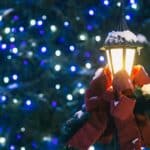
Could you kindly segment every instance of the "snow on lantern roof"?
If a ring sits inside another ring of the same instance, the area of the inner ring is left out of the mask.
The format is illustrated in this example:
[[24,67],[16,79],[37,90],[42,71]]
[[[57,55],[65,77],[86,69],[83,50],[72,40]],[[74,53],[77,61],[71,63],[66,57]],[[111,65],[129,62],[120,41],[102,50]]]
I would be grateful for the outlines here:
[[109,32],[107,37],[104,43],[104,46],[100,49],[105,50],[109,47],[127,46],[132,47],[137,47],[141,49],[142,48],[142,44],[139,39],[134,33],[129,30],[125,30],[121,31],[115,31]]
[[126,31],[115,31],[109,32],[107,37],[105,41],[105,44],[122,44],[130,42],[131,43],[136,43],[138,40],[136,35],[132,32],[128,30],[124,30]]

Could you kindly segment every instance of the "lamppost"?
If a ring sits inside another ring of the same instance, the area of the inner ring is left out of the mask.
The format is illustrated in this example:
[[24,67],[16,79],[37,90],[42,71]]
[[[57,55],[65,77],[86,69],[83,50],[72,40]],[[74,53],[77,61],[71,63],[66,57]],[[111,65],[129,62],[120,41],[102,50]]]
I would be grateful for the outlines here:
[[114,31],[110,32],[105,40],[103,47],[101,49],[106,51],[106,54],[109,67],[113,74],[115,74],[119,71],[122,70],[126,70],[126,71],[130,76],[132,69],[136,53],[137,52],[139,52],[142,48],[140,44],[139,45],[138,40],[135,34],[129,30],[125,20],[124,11],[124,0],[122,0],[121,3],[122,6],[118,25],[117,30],[118,31]]

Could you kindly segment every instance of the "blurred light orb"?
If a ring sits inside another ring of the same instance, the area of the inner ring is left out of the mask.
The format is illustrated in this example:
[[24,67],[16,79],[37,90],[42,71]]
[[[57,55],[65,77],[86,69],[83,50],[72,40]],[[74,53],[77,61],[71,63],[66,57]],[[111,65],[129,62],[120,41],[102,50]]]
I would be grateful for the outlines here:
[[23,146],[19,149],[21,150],[25,150],[27,149]]
[[15,42],[15,37],[10,37],[10,42]]
[[11,145],[10,148],[10,150],[15,150],[15,146]]
[[131,6],[131,8],[136,9],[137,9],[137,4],[135,3],[134,2]]
[[21,132],[25,132],[27,130],[23,127],[19,130],[21,130]]
[[18,47],[17,49],[16,47],[12,49],[12,53],[17,54],[18,52]]
[[10,56],[9,54],[7,57],[8,60],[11,60],[12,58],[11,54]]
[[37,43],[36,42],[32,42],[31,45],[32,47],[36,47],[37,45]]
[[131,18],[131,16],[130,15],[126,15],[125,18],[126,20],[130,20]]
[[73,98],[72,94],[68,94],[67,96],[67,100],[70,101],[74,100],[73,99]]
[[7,47],[7,44],[3,43],[1,46],[1,47],[4,51]]
[[15,104],[19,103],[18,102],[18,101],[15,97],[13,100],[14,105]]
[[12,76],[13,80],[17,80],[18,79],[18,75],[15,74]]
[[5,146],[6,142],[6,138],[4,137],[0,137],[0,145]]
[[93,146],[91,146],[87,149],[90,150],[95,150],[95,147]]
[[77,82],[77,87],[82,87],[82,83],[80,81],[78,84]]
[[37,21],[37,25],[39,26],[43,25],[43,21],[42,20],[38,20],[40,21]]
[[50,142],[52,140],[51,136],[45,136],[41,139],[46,142]]
[[85,95],[85,90],[86,89],[82,88],[79,90],[79,93],[83,95],[84,93]]
[[7,97],[3,95],[2,97],[1,95],[1,99],[4,103],[7,99]]
[[47,18],[46,14],[45,16],[44,14],[42,17],[43,20],[46,20]]
[[97,42],[101,41],[101,36],[97,35],[95,37],[95,41]]
[[121,6],[121,2],[117,2],[117,6],[120,7]]
[[91,63],[86,63],[85,66],[87,69],[91,69],[92,66]]
[[56,64],[54,68],[55,68],[55,72],[56,70],[57,72],[61,70],[61,65],[57,64]]
[[22,32],[24,31],[24,27],[20,26],[22,27],[19,27],[19,31]]
[[99,59],[99,61],[103,62],[105,60],[104,56],[100,56]]
[[85,34],[80,34],[79,36],[79,40],[83,41],[87,40],[87,35]]
[[9,83],[10,80],[9,77],[5,77],[4,76],[3,81],[5,84]]
[[108,0],[104,0],[104,5],[108,6],[109,5],[109,1]]
[[56,56],[61,56],[61,51],[60,50],[56,50],[55,53]]
[[48,50],[47,49],[44,45],[42,48],[41,46],[41,52],[44,53]]
[[33,26],[37,25],[36,24],[36,20],[35,19],[31,19],[30,21],[30,25]]
[[29,106],[32,104],[31,101],[32,100],[26,100],[26,105]]
[[3,38],[0,34],[0,41],[4,40],[3,39]]
[[6,27],[4,30],[5,34],[9,34],[11,31],[10,27]]
[[56,25],[51,25],[50,28],[51,32],[56,32],[57,30],[57,29]]
[[33,52],[32,51],[28,51],[27,54],[30,58],[31,57],[33,56]]
[[3,18],[0,14],[0,20],[1,22]]
[[75,50],[75,46],[71,45],[69,46],[69,50],[73,52]]
[[64,24],[65,27],[69,26],[69,22],[67,21],[65,21]]
[[93,16],[95,12],[93,11],[95,10],[91,9],[89,11],[89,15],[92,16]]
[[135,0],[130,0],[131,5],[132,4],[135,3]]
[[60,84],[56,84],[55,87],[58,91],[61,87],[61,85]]
[[70,68],[71,72],[75,72],[76,70],[76,66],[71,66]]

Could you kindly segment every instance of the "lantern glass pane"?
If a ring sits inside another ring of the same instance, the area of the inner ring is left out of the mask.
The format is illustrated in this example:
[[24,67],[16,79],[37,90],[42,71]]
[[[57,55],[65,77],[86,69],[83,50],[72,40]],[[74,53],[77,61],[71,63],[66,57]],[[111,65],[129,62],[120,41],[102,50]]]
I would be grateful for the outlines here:
[[135,49],[133,49],[127,48],[126,51],[126,55],[125,59],[126,57],[125,64],[125,69],[130,76],[132,69],[134,61],[135,55]]
[[106,54],[108,63],[108,65],[112,73],[111,63],[110,58],[109,50],[106,50]]
[[117,48],[115,49],[111,49],[112,64],[114,73],[116,73],[121,70],[122,70],[123,66],[123,49],[121,48]]

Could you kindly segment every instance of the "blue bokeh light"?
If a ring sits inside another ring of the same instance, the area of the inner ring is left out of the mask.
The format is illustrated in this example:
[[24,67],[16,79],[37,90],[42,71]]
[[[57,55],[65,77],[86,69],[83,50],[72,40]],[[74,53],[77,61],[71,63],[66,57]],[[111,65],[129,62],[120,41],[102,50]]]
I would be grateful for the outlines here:
[[90,9],[88,12],[90,16],[94,16],[95,13],[93,9]]

